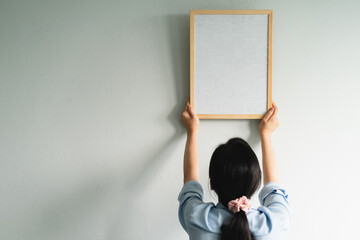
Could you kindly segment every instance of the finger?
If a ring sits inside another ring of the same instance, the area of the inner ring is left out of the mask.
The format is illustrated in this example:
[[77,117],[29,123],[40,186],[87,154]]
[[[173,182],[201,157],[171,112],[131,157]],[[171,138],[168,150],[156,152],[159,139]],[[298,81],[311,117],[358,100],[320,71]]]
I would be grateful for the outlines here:
[[272,106],[274,109],[274,111],[273,115],[276,116],[278,112],[278,108],[274,101],[272,101]]
[[278,112],[278,108],[274,102],[273,101],[274,113],[273,115],[276,116]]
[[182,114],[183,117],[188,118],[189,117],[189,113],[186,109]]
[[263,118],[264,121],[268,121],[272,114],[273,114],[274,109],[272,106],[272,109],[271,107]]
[[276,106],[275,109],[273,116],[275,116],[276,117],[278,112],[278,108]]
[[187,100],[184,111],[188,111],[187,110],[189,103],[189,98],[188,96]]
[[196,114],[195,113],[192,107],[190,106],[192,105],[188,105],[188,111],[191,117],[195,117]]
[[275,102],[272,102],[272,106],[276,109],[277,109],[277,104],[276,106]]

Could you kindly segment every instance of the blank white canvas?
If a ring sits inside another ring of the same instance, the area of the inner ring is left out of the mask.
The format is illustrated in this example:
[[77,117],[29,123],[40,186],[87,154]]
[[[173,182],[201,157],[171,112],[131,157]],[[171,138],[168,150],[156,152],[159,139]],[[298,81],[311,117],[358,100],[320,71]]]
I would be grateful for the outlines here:
[[199,114],[264,114],[267,109],[267,84],[268,50],[268,15],[194,15],[194,93],[195,111]]

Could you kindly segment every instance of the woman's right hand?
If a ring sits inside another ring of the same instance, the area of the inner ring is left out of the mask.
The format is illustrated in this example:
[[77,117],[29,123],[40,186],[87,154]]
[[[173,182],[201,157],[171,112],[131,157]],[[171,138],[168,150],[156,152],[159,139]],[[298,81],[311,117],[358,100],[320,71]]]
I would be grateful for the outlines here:
[[181,117],[181,121],[187,130],[188,133],[197,133],[199,125],[199,119],[197,115],[196,115],[189,102],[189,97],[188,97],[184,112],[182,113]]
[[265,115],[262,119],[259,126],[259,131],[261,136],[267,135],[271,135],[271,134],[280,124],[278,119],[277,116],[278,109],[274,102],[273,104],[272,102],[272,106]]

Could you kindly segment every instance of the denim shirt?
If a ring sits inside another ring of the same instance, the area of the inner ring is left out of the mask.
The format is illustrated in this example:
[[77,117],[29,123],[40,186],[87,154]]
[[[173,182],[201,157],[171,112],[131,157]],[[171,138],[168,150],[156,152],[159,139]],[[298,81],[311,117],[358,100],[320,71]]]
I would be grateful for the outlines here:
[[[230,222],[234,215],[227,207],[220,203],[215,204],[211,202],[207,203],[203,203],[203,190],[198,181],[188,181],[183,187],[178,197],[179,203],[179,219],[182,226],[188,234],[190,240],[220,240],[221,228],[222,224]],[[261,190],[259,194],[259,198],[261,206],[257,208],[252,208],[246,213],[249,224],[250,231],[257,240],[270,240],[284,239],[289,225],[290,219],[289,204],[287,199],[288,195],[284,189],[274,182],[268,182]]]

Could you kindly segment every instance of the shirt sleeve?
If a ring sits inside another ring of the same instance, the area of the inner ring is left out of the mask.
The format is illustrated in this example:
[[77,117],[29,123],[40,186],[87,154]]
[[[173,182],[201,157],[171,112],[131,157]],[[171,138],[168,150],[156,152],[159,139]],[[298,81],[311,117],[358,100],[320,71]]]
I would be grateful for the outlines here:
[[261,206],[254,212],[249,214],[254,214],[254,221],[248,224],[252,224],[250,227],[260,240],[262,236],[267,236],[270,234],[273,236],[283,236],[287,231],[289,226],[290,220],[290,213],[288,199],[288,195],[285,189],[284,189],[277,184],[273,182],[269,182],[262,188],[259,194],[259,199]]
[[178,197],[179,205],[179,210],[178,212],[179,220],[182,226],[187,233],[195,228],[199,228],[205,230],[211,230],[214,226],[211,212],[213,211],[214,205],[213,203],[203,203],[203,190],[199,182],[195,181],[187,181],[184,185]]

